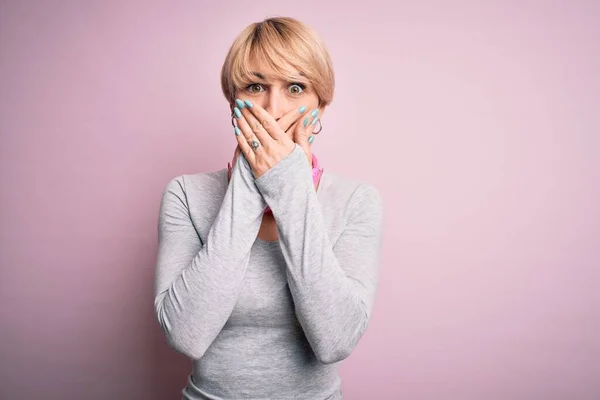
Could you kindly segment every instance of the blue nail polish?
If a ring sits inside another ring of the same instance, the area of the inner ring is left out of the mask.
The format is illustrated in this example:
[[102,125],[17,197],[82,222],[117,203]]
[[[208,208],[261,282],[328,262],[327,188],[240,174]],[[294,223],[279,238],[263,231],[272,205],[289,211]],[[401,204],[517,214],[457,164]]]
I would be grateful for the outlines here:
[[239,136],[241,133],[240,129],[238,127],[234,127],[234,132],[236,136]]
[[299,113],[301,114],[305,112],[307,108],[306,106],[301,106],[298,110]]
[[304,127],[308,126],[309,121],[309,117],[306,117],[303,122]]
[[236,99],[235,101],[237,105],[240,109],[243,109],[245,105],[244,102],[239,99]]
[[253,103],[252,102],[248,100],[244,100],[244,101],[248,108],[252,108],[253,107]]
[[308,143],[312,143],[314,140],[315,136],[313,135],[311,135],[308,139]]
[[316,118],[312,121],[311,125],[315,125],[319,119],[320,118]]
[[316,109],[312,111],[310,115],[314,118],[316,118],[319,112],[319,111],[320,110]]
[[235,115],[238,119],[241,118],[242,115],[240,109],[236,107],[234,107],[234,113]]

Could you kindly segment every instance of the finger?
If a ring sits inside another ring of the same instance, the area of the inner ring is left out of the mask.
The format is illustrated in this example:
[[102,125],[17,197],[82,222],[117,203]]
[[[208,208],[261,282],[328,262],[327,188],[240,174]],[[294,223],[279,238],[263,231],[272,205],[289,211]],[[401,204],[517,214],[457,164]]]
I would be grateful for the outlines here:
[[307,138],[308,143],[312,143],[315,137],[313,134],[315,127],[319,120],[319,109],[315,109],[303,120],[303,124],[304,134],[303,136]]
[[296,140],[297,133],[300,127],[302,126],[301,121],[300,119],[299,119],[290,126],[286,132],[289,137],[294,141]]
[[303,124],[303,120],[299,120],[298,122],[293,125],[293,137],[294,142],[295,142],[302,146],[306,143],[307,143],[308,136],[306,132],[306,129]]
[[[241,114],[241,117],[238,117],[238,122],[245,136],[249,140],[253,140],[256,138],[265,149],[268,149],[274,141],[274,140],[261,124],[248,109],[245,105],[241,110],[237,107],[235,107],[234,112],[236,113],[236,117]],[[239,113],[235,111],[236,108],[239,112]]]
[[291,128],[293,124],[297,122],[307,111],[307,106],[301,106],[300,108],[294,109],[290,111],[280,118],[277,121],[282,129],[286,132]]
[[306,129],[306,131],[311,131],[311,125],[314,126],[317,122],[319,118],[318,116],[319,112],[319,109],[314,109],[310,114],[306,115],[304,119],[303,120],[303,125]]
[[[245,136],[242,132],[238,127],[234,127],[234,131],[238,144],[239,151],[245,156],[248,161],[250,165],[254,165],[256,161],[256,156],[254,151],[249,145]],[[237,157],[236,160],[237,163]]]
[[295,123],[291,129],[293,129],[293,138],[294,142],[300,146],[304,151],[307,157],[309,164],[312,164],[311,149],[310,143],[308,140],[308,134],[305,127],[304,127],[301,119]]
[[[266,133],[272,140],[281,140],[284,138],[285,132],[274,118],[274,117],[258,104],[254,104],[248,100],[245,100],[246,106],[244,115],[248,120],[251,126],[257,130],[255,132],[261,141],[263,140],[261,136],[258,136]],[[253,125],[252,117],[259,125]],[[269,139],[265,137],[265,142]]]
[[[262,142],[257,138],[244,116],[238,107],[234,107],[234,112],[238,126],[234,130],[238,140],[238,144],[242,152],[250,163],[254,165],[257,153],[262,152],[263,150]],[[259,146],[255,149],[250,146],[250,142],[255,140],[259,140]]]
[[[257,139],[263,146],[265,141],[273,139],[265,139],[261,140],[258,136],[255,131],[258,131],[262,129],[262,127],[258,126],[256,121],[248,121],[245,117],[252,117],[251,113],[247,112],[242,112],[238,107],[234,107],[234,113],[237,120],[237,124],[246,141],[247,145],[249,141]],[[262,133],[263,137],[270,137],[266,131]],[[257,151],[260,151],[260,145]]]

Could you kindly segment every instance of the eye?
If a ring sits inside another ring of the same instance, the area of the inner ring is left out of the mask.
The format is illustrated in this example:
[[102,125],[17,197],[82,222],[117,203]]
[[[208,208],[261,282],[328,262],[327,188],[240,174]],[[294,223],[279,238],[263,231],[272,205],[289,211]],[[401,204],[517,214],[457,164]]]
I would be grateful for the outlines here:
[[248,85],[246,89],[251,93],[259,93],[263,91],[264,91],[264,89],[261,85],[257,83],[253,83],[253,84]]
[[303,92],[305,88],[305,86],[299,83],[294,83],[290,85],[288,89],[290,93],[295,94],[299,94]]

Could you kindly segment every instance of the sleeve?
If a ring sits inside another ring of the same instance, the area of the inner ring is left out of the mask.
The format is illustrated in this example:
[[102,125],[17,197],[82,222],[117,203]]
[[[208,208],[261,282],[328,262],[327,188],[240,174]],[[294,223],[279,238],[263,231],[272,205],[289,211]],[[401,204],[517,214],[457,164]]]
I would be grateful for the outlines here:
[[166,335],[169,344],[178,351],[193,359],[200,359],[227,321],[238,298],[241,284],[247,267],[251,248],[257,236],[266,203],[254,183],[254,176],[245,157],[241,154],[232,172],[232,176],[219,210],[204,243],[200,239],[191,219],[186,194],[184,180],[180,177],[169,182],[162,197],[158,221],[158,250],[155,277],[155,309],[158,320]]
[[362,184],[356,189],[349,204],[348,222],[336,243],[331,243],[327,234],[323,216],[312,181],[310,167],[306,162],[303,149],[297,145],[294,151],[255,181],[264,198],[273,211],[278,227],[279,241],[287,266],[288,283],[294,300],[296,315],[317,358],[323,363],[334,363],[347,358],[367,328],[376,294],[381,246],[383,210],[381,198],[377,190],[372,185]]

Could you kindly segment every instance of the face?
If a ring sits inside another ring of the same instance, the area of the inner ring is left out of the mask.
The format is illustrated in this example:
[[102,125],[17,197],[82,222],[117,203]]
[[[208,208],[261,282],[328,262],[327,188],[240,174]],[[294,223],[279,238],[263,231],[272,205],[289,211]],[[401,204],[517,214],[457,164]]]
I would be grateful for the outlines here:
[[[235,93],[236,98],[243,100],[247,99],[254,103],[258,104],[262,107],[277,120],[285,114],[304,105],[309,111],[318,108],[319,100],[317,95],[307,79],[298,72],[297,79],[290,81],[286,81],[275,78],[271,69],[264,65],[258,64],[254,64],[252,70],[255,74],[255,80],[246,87],[239,90]],[[324,108],[319,109],[319,117],[323,116]],[[288,129],[288,135],[293,139],[292,129]]]

